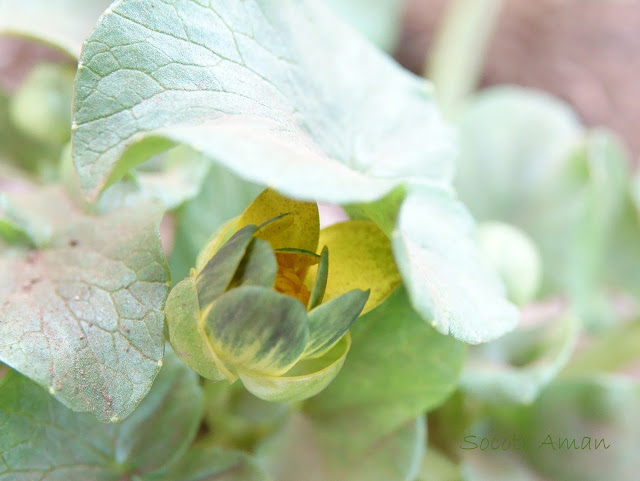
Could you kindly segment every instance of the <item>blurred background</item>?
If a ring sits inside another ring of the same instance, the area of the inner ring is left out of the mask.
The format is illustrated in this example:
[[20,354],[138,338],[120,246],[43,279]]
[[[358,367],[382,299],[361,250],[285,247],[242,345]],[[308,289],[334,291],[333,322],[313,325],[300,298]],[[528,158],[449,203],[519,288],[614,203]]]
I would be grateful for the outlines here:
[[[636,95],[640,64],[640,2],[633,0],[492,0],[480,3],[489,13],[486,22],[494,29],[487,40],[486,57],[483,57],[477,87],[486,87],[497,84],[513,84],[544,90],[569,103],[587,126],[606,126],[618,133],[629,147],[635,160],[640,154],[640,96]],[[327,0],[378,45],[392,53],[396,60],[410,71],[420,75],[424,72],[428,54],[443,23],[447,9],[454,4],[452,0],[373,0],[368,19],[357,1],[347,2]],[[46,47],[7,37],[0,37],[0,85],[9,90],[14,90],[33,65],[44,60],[65,61],[67,57]],[[468,34],[482,37],[483,26],[475,26]],[[393,20],[377,21],[384,15]]]
[[[630,0],[504,0],[497,15],[494,32],[488,43],[487,54],[481,73],[480,82],[482,87],[507,83],[545,90],[571,104],[585,124],[591,126],[607,126],[621,135],[637,159],[640,154],[640,97],[637,92],[640,69],[640,2]],[[400,33],[394,52],[396,59],[409,70],[419,73],[423,71],[429,49],[451,1],[445,0],[408,0],[404,8]]]
[[[630,169],[636,169],[640,156],[640,96],[637,91],[640,72],[640,0],[324,0],[343,18],[409,70],[432,80],[444,115],[460,128],[462,150],[456,182],[457,191],[480,225],[489,251],[498,247],[495,261],[512,299],[523,308],[522,321],[517,331],[496,342],[471,348],[459,389],[444,405],[428,414],[429,447],[420,481],[461,479],[457,468],[467,466],[466,480],[637,480],[638,459],[640,353],[640,229],[637,212],[640,196],[640,178],[632,185]],[[460,452],[459,442],[466,433],[510,435],[515,431],[539,440],[555,426],[578,438],[591,432],[614,442],[617,450],[588,457],[571,454],[540,456],[537,450],[524,453],[525,463],[511,453]],[[69,63],[69,57],[28,41],[0,36],[0,91],[16,92],[34,65],[44,62]],[[451,476],[434,478],[432,465]],[[505,83],[534,90],[496,88]],[[165,239],[174,227],[165,224]]]

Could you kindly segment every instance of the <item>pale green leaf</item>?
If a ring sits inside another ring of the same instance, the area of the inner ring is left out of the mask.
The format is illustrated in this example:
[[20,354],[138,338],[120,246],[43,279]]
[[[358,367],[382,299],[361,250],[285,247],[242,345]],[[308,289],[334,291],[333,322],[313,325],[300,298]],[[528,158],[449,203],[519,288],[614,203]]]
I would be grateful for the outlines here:
[[79,57],[82,44],[85,39],[90,33],[102,12],[109,6],[112,0],[84,0],[79,2],[75,0],[0,0],[0,34],[26,37],[49,44],[75,58]]
[[34,383],[13,371],[0,381],[0,420],[4,434],[0,437],[0,479],[90,480],[101,481],[126,479],[162,470],[183,454],[196,434],[202,414],[203,399],[197,376],[188,370],[168,349],[164,365],[151,391],[129,418],[117,424],[103,424],[91,416],[70,411]]
[[256,231],[256,225],[250,225],[243,228],[235,233],[206,264],[197,275],[196,282],[199,302],[203,309],[219,297],[226,291],[234,277],[239,266],[243,259]]
[[425,323],[416,312],[411,309],[404,289],[398,289],[381,306],[358,319],[350,329],[353,344],[344,366],[337,378],[321,393],[307,402],[306,409],[318,422],[339,432],[342,426],[351,426],[357,433],[350,442],[363,450],[373,439],[390,432],[409,420],[443,402],[455,389],[465,356],[465,345],[453,338],[441,335]]
[[480,81],[484,71],[486,54],[492,39],[492,35],[504,4],[504,0],[453,0],[446,3],[445,13],[441,16],[429,48],[425,76],[433,81],[435,85],[439,104],[448,118],[454,118]]
[[102,420],[126,417],[147,393],[160,366],[164,348],[163,331],[163,308],[168,289],[168,271],[160,243],[158,228],[162,211],[157,205],[144,204],[97,217],[82,214],[57,188],[46,188],[37,193],[12,198],[24,212],[37,213],[43,235],[37,249],[32,250],[0,244],[0,271],[7,273],[0,277],[0,360],[36,381],[75,411],[89,411]]
[[338,21],[327,8],[313,1],[277,2],[261,0],[239,3],[216,1],[205,5],[194,0],[180,0],[174,3],[125,0],[114,4],[85,44],[76,81],[74,159],[84,191],[93,196],[144,158],[133,147],[140,142],[161,147],[159,139],[188,144],[250,181],[269,186],[290,197],[339,203],[373,201],[410,177],[437,185],[450,182],[455,148],[452,129],[442,123],[428,85],[405,71]]
[[260,375],[281,375],[290,369],[300,358],[308,341],[309,333],[306,309],[298,300],[263,287],[245,286],[230,290],[215,301],[209,310],[202,313],[202,327],[214,351],[223,362],[239,372],[247,372]]
[[114,206],[135,205],[146,200],[155,199],[171,210],[175,209],[185,202],[197,196],[202,188],[210,166],[208,161],[201,155],[196,153],[190,149],[180,146],[158,156],[142,164],[128,176],[110,187],[104,192],[99,201],[98,210],[104,212],[111,210]]
[[507,292],[508,299],[521,306],[534,301],[540,286],[542,273],[542,262],[536,245],[523,231],[510,224],[493,221],[481,223],[477,230],[477,238],[480,248],[503,281]]
[[328,481],[403,481],[415,479],[424,453],[426,434],[426,427],[423,417],[407,421],[385,436],[371,438],[368,449],[354,451],[351,445],[352,437],[359,438],[358,427],[351,425],[348,421],[340,427],[332,426],[328,428],[322,424],[299,414],[290,419],[289,423],[273,436],[265,441],[258,449],[258,456],[267,471],[278,481]]
[[[569,294],[580,316],[588,324],[605,324],[606,313],[601,305],[603,294],[597,291],[607,288],[602,281],[613,271],[609,265],[630,266],[629,256],[620,254],[620,240],[628,237],[621,232],[629,230],[629,221],[623,218],[628,182],[626,153],[614,135],[601,131],[584,131],[568,106],[542,93],[513,87],[501,87],[487,90],[476,96],[459,119],[462,154],[458,163],[457,188],[461,198],[479,221],[502,221],[518,226],[534,240],[541,254],[543,275],[540,295],[545,296],[562,291]],[[620,275],[612,275],[613,285],[620,282]],[[616,252],[610,257],[607,252]]]
[[490,341],[513,329],[518,321],[518,309],[504,298],[504,287],[496,274],[489,266],[473,239],[475,223],[462,204],[449,192],[420,189],[410,193],[400,209],[398,224],[392,236],[395,259],[404,280],[413,306],[435,329],[444,334],[450,334],[459,339],[472,344]]
[[408,0],[324,0],[330,7],[371,42],[385,51],[392,51],[396,45],[402,27],[402,14]]
[[309,326],[310,336],[305,351],[305,356],[318,356],[330,349],[344,334],[358,317],[362,311],[367,301],[369,295],[369,291],[353,290],[339,297],[322,304],[309,312]]

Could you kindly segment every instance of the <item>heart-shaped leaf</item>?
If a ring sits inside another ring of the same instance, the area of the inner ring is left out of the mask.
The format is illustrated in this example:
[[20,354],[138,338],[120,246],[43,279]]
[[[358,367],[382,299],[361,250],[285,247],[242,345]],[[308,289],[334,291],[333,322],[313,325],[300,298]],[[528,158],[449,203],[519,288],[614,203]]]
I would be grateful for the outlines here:
[[251,181],[270,186],[291,197],[336,202],[359,202],[377,199],[410,176],[437,184],[450,182],[455,148],[452,130],[441,121],[427,84],[403,70],[345,26],[318,1],[274,2],[255,0],[246,3],[179,1],[170,3],[125,0],[112,5],[85,44],[76,81],[74,148],[74,159],[84,190],[93,196],[153,151],[166,148],[166,141],[186,143]]

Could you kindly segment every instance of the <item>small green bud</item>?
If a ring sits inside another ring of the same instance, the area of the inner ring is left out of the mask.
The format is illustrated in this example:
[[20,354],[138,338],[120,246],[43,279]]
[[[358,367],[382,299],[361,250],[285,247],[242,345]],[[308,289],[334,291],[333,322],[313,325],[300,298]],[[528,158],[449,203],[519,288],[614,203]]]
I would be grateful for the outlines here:
[[15,95],[11,98],[10,111],[12,120],[17,127],[27,134],[40,141],[48,143],[62,145],[69,140],[71,133],[71,107],[73,91],[73,71],[63,66],[43,63],[33,68]]
[[522,305],[534,299],[540,286],[541,280],[542,261],[535,243],[521,230],[508,224],[497,222],[487,222],[480,225],[477,232],[477,236],[480,247],[505,284],[508,298],[516,304]]

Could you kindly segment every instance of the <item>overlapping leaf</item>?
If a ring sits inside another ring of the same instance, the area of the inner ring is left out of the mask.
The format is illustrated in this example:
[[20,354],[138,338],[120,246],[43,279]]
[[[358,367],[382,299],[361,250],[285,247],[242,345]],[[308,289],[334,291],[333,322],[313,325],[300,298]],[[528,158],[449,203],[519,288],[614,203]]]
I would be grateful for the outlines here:
[[451,338],[443,336],[424,323],[418,314],[410,307],[407,296],[403,289],[399,289],[379,307],[357,320],[351,328],[353,344],[344,366],[339,375],[324,391],[307,402],[306,409],[316,421],[339,433],[341,426],[351,426],[354,432],[350,444],[355,451],[366,449],[371,441],[390,432],[409,420],[443,402],[455,387],[465,356],[465,345]]
[[153,151],[166,148],[166,141],[182,142],[202,151],[248,180],[273,187],[292,197],[339,202],[372,200],[381,196],[406,177],[417,177],[438,185],[450,181],[454,148],[451,130],[442,123],[427,86],[402,70],[342,24],[323,6],[311,1],[277,2],[261,0],[239,3],[181,0],[177,2],[126,0],[113,5],[85,44],[76,83],[74,158],[84,190],[94,196],[108,184]]
[[12,372],[0,381],[0,422],[3,434],[0,438],[0,479],[80,479],[102,481],[113,481],[134,476],[146,477],[163,471],[184,453],[196,433],[202,415],[203,399],[197,376],[191,372],[168,350],[164,366],[150,393],[130,417],[119,424],[104,424],[89,415],[73,412],[51,397],[46,391],[16,372]]
[[163,354],[163,306],[168,290],[168,272],[157,229],[162,211],[155,205],[143,204],[94,218],[79,211],[59,189],[49,188],[38,193],[14,197],[13,221],[25,229],[35,247],[0,244],[0,269],[3,273],[0,283],[0,360],[41,384],[65,404],[77,411],[89,411],[102,420],[122,418],[128,415],[148,391],[160,367]]
[[73,0],[0,0],[0,34],[16,35],[34,39],[49,44],[73,57],[79,57],[82,43],[91,31],[101,13],[109,6],[112,0],[84,0],[80,2]]

